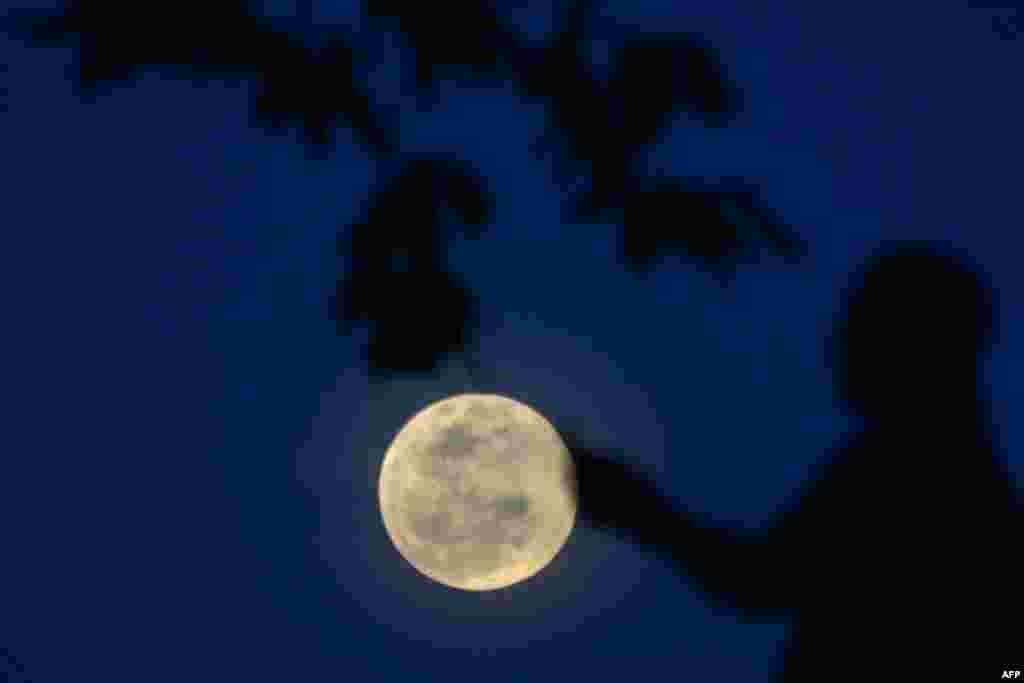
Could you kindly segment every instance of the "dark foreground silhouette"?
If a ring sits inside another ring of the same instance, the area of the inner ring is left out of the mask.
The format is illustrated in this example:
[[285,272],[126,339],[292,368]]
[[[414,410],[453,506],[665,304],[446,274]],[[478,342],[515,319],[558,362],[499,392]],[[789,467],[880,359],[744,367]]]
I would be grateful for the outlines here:
[[455,159],[427,158],[410,161],[395,177],[382,182],[364,214],[339,241],[338,249],[345,274],[331,300],[330,313],[339,331],[345,334],[363,326],[369,334],[362,354],[372,377],[381,377],[393,372],[428,372],[449,352],[470,352],[479,317],[477,300],[447,262],[448,244],[458,236],[477,239],[492,216],[494,199],[491,192],[470,166]]
[[77,72],[73,81],[79,95],[88,101],[110,90],[112,85],[136,83],[146,72],[156,71],[200,83],[241,82],[253,85],[252,117],[255,124],[270,130],[300,129],[309,152],[323,156],[334,144],[334,130],[341,125],[352,131],[356,140],[375,156],[394,153],[395,137],[355,75],[358,70],[350,31],[333,30],[316,50],[257,16],[244,0],[184,0],[137,5],[113,3],[102,0],[69,0],[59,11],[15,11],[2,25],[13,36],[26,38],[38,46],[73,44],[77,54]]
[[905,680],[895,675],[955,674],[949,680],[996,680],[1002,668],[1024,662],[1020,546],[1024,508],[995,452],[986,402],[977,395],[978,361],[995,336],[992,291],[981,276],[947,253],[917,243],[887,246],[871,259],[850,291],[832,341],[838,396],[863,422],[863,428],[837,451],[763,534],[744,534],[709,523],[663,495],[650,478],[625,466],[613,452],[589,446],[571,429],[566,435],[578,467],[580,516],[592,524],[651,547],[671,558],[717,602],[752,618],[789,620],[790,628],[782,681],[823,680],[835,672],[859,674],[858,680]]
[[478,297],[443,258],[455,219],[485,235],[493,200],[479,171],[442,153],[435,159],[419,159],[403,149],[394,103],[378,102],[370,74],[381,58],[371,48],[393,31],[413,56],[414,104],[439,104],[442,83],[501,86],[544,107],[547,125],[533,152],[553,162],[555,179],[565,191],[566,219],[616,225],[620,266],[637,275],[649,274],[666,255],[685,258],[725,286],[743,264],[779,257],[797,263],[807,252],[797,232],[765,204],[755,183],[739,178],[712,185],[693,177],[665,177],[647,169],[647,156],[682,116],[707,127],[726,127],[743,112],[745,98],[710,45],[692,33],[638,31],[606,20],[607,38],[614,47],[607,78],[598,77],[588,55],[593,50],[595,5],[591,0],[565,1],[555,7],[559,27],[551,39],[536,45],[504,20],[494,3],[477,0],[451,0],[440,13],[433,5],[407,0],[362,0],[360,26],[318,26],[308,20],[306,38],[281,29],[244,0],[164,0],[137,6],[100,0],[69,0],[59,9],[17,12],[0,22],[0,28],[37,46],[62,45],[75,50],[77,70],[71,79],[82,98],[93,99],[152,72],[197,83],[241,82],[252,88],[251,122],[267,130],[299,130],[312,157],[328,155],[343,127],[383,169],[400,168],[395,176],[377,184],[367,215],[346,226],[341,235],[343,270],[329,311],[341,335],[367,328],[366,363],[375,378],[435,371],[450,354],[473,355],[478,334]]

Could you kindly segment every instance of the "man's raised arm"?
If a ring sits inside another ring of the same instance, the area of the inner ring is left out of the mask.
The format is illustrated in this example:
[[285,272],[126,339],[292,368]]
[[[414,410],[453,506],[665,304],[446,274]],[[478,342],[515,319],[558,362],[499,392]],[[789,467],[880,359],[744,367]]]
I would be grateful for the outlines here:
[[795,579],[787,569],[790,559],[782,546],[768,537],[742,533],[698,518],[663,494],[648,474],[626,464],[614,451],[585,446],[576,434],[562,432],[573,457],[576,470],[578,513],[581,520],[593,527],[604,530],[651,549],[671,559],[717,601],[744,612],[785,615],[790,605]]

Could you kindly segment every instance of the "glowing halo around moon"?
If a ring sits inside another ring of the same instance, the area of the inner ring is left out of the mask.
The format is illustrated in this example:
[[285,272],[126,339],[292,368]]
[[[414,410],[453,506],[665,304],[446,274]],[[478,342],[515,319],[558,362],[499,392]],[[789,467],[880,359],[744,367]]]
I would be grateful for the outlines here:
[[493,394],[460,394],[435,402],[414,415],[398,433],[383,456],[378,486],[380,508],[387,534],[400,555],[420,573],[447,586],[468,591],[498,590],[531,578],[551,562],[567,542],[576,519],[575,472],[571,456],[555,428],[540,413],[513,399]]

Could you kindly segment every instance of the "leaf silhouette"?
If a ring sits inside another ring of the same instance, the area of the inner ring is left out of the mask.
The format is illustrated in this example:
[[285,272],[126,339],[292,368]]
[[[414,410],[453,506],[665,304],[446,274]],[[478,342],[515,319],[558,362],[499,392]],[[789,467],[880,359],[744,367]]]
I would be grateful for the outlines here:
[[[269,130],[299,130],[309,151],[329,152],[338,126],[350,129],[375,159],[400,161],[402,170],[375,190],[363,215],[338,241],[345,272],[331,301],[331,313],[341,334],[360,326],[370,328],[366,357],[376,373],[434,368],[443,356],[471,344],[477,319],[477,300],[447,264],[447,251],[454,237],[480,237],[491,220],[495,199],[476,170],[454,158],[417,158],[402,154],[395,127],[387,125],[358,78],[370,71],[354,48],[356,36],[345,30],[332,30],[316,49],[257,15],[245,0],[185,0],[132,5],[103,0],[72,0],[60,11],[19,13],[6,21],[13,33],[37,45],[72,45],[77,57],[76,90],[85,99],[154,71],[195,82],[238,81],[253,85],[252,122]],[[454,0],[443,7],[398,0],[363,0],[361,7],[371,26],[397,30],[414,50],[416,88],[421,98],[436,97],[442,81],[501,83],[545,105],[545,130],[533,152],[547,156],[563,186],[567,221],[609,219],[619,224],[622,264],[636,274],[650,272],[666,254],[684,254],[725,284],[741,262],[771,253],[795,260],[806,251],[802,241],[761,201],[756,190],[737,180],[727,187],[706,188],[692,179],[661,179],[649,176],[639,163],[682,112],[689,112],[706,125],[727,126],[742,109],[741,91],[726,75],[715,53],[694,34],[661,32],[628,34],[614,53],[607,81],[596,76],[588,60],[594,4],[590,0],[564,3],[562,28],[549,43],[537,47],[503,23],[493,4],[482,0]]]
[[762,202],[755,189],[740,179],[712,188],[694,179],[662,179],[629,194],[624,207],[621,246],[627,269],[638,274],[649,273],[663,254],[676,253],[693,258],[724,285],[731,281],[739,263],[768,253],[798,261],[806,252],[806,246],[796,233]]
[[339,249],[345,273],[331,301],[333,317],[341,334],[347,334],[358,324],[367,323],[371,329],[365,356],[372,372],[382,375],[391,372],[417,372],[434,370],[446,354],[463,351],[472,340],[478,321],[478,302],[446,263],[447,245],[457,235],[444,208],[450,208],[462,222],[462,234],[472,237],[479,235],[493,215],[493,198],[480,177],[467,165],[450,159],[418,159],[406,165],[400,173],[377,190],[363,219],[351,226]]
[[366,16],[382,25],[389,23],[399,31],[414,51],[416,88],[422,101],[436,101],[438,83],[444,78],[456,78],[460,80],[504,80],[509,78],[519,47],[514,35],[501,22],[491,3],[478,0],[451,0],[440,7],[436,4],[402,0],[363,0],[363,11]]
[[621,114],[622,145],[647,145],[655,142],[676,114],[685,109],[709,125],[724,126],[734,118],[741,108],[740,95],[736,86],[726,75],[714,52],[694,35],[686,34],[657,33],[630,36],[615,53],[613,70],[609,78],[609,92]]
[[59,13],[22,12],[10,20],[14,33],[40,45],[73,44],[79,59],[75,85],[82,98],[93,98],[102,92],[102,87],[132,82],[153,69],[195,82],[216,80],[252,82],[257,85],[253,113],[256,123],[273,130],[296,125],[312,148],[325,148],[338,121],[355,131],[360,141],[378,154],[394,151],[394,136],[380,124],[365,92],[354,83],[351,37],[338,31],[321,50],[314,50],[249,12],[247,3],[234,0],[184,0],[173,3],[116,3],[103,0],[73,0]]
[[384,273],[365,271],[350,275],[342,281],[331,302],[342,318],[371,322],[370,337],[364,349],[364,358],[373,377],[384,377],[399,373],[421,373],[435,370],[446,355],[463,351],[477,329],[478,303],[454,274],[435,269],[418,268],[413,270]]

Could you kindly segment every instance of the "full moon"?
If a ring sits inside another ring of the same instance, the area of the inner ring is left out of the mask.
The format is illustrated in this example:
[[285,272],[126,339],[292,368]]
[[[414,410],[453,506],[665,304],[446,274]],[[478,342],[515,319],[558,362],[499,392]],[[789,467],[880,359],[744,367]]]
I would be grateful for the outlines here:
[[503,588],[530,578],[550,563],[569,539],[576,517],[575,472],[570,453],[552,424],[530,407],[504,396],[485,394],[461,394],[433,403],[414,415],[395,437],[383,458],[377,491],[386,532],[400,555],[422,574],[449,587],[470,591],[485,591]]

